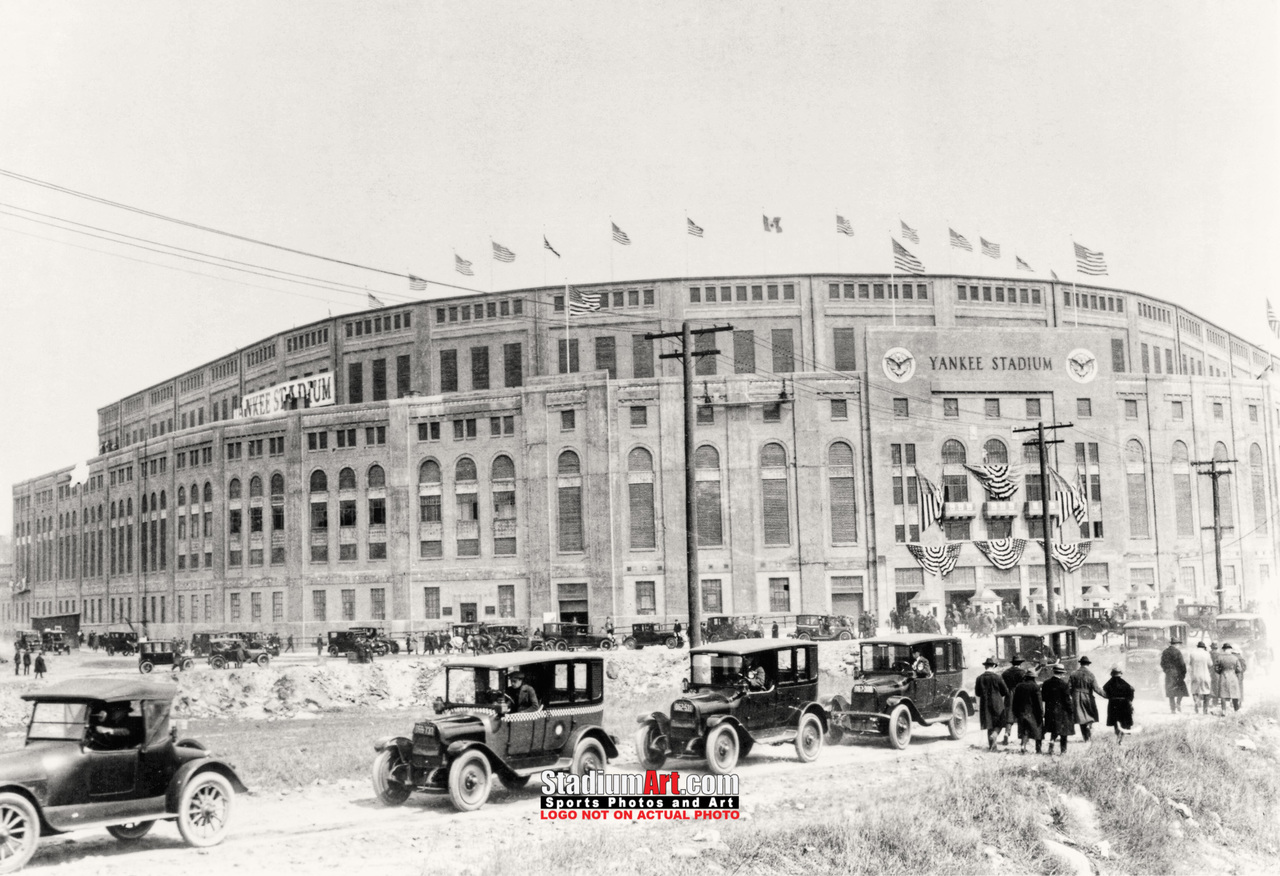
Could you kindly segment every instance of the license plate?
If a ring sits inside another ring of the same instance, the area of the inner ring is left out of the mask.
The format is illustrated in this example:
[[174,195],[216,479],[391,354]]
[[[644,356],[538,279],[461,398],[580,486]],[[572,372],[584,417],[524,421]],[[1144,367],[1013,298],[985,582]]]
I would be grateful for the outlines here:
[[691,703],[683,702],[675,702],[672,707],[673,712],[691,712],[694,710]]
[[853,692],[862,693],[868,693],[872,691],[872,689],[870,685],[858,683],[853,685],[852,690]]

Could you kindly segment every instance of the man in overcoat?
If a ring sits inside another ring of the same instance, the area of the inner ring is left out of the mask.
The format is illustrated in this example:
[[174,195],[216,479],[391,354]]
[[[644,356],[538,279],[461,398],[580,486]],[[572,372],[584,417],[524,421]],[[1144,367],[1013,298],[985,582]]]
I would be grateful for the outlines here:
[[1040,687],[1036,681],[1035,672],[1028,670],[1020,670],[1022,678],[1014,688],[1011,699],[1011,711],[1017,724],[1021,753],[1026,753],[1028,739],[1034,740],[1036,753],[1041,753],[1042,747],[1044,708]]
[[1011,666],[1000,675],[1011,695],[1006,704],[1004,733],[1001,743],[1007,745],[1010,740],[1011,727],[1016,723],[1016,717],[1013,711],[1012,702],[1012,693],[1023,680],[1025,673],[1023,665],[1023,660],[1020,654],[1014,654],[1011,660]]
[[1133,727],[1133,703],[1135,695],[1135,689],[1125,681],[1120,667],[1113,667],[1110,672],[1110,679],[1102,688],[1108,700],[1107,713],[1107,726],[1113,726],[1118,744],[1122,744],[1123,733]]
[[1226,701],[1230,700],[1234,711],[1239,711],[1243,697],[1243,676],[1247,668],[1243,656],[1236,653],[1229,643],[1224,643],[1218,662],[1218,673],[1220,678],[1221,692],[1224,714]]
[[1211,682],[1212,661],[1208,649],[1202,639],[1191,652],[1188,659],[1189,693],[1193,701],[1193,707],[1196,713],[1200,713],[1202,705],[1204,714],[1209,714],[1209,702],[1212,689]]
[[988,657],[984,662],[985,671],[976,678],[975,685],[975,696],[978,701],[978,705],[981,728],[987,731],[988,750],[996,750],[996,735],[1005,725],[1005,704],[1010,694],[1009,689],[999,674],[994,671],[996,664],[994,657]]
[[1075,723],[1079,725],[1082,738],[1086,742],[1090,741],[1091,725],[1099,720],[1099,713],[1095,695],[1105,696],[1090,668],[1091,659],[1086,655],[1079,658],[1079,668],[1070,674],[1068,681]]
[[1044,733],[1050,737],[1049,754],[1053,754],[1053,741],[1055,737],[1059,743],[1061,753],[1065,753],[1069,736],[1074,734],[1074,714],[1064,666],[1059,663],[1052,666],[1053,676],[1047,679],[1041,687],[1041,693],[1044,706]]
[[1170,713],[1181,712],[1181,702],[1184,697],[1189,695],[1186,683],[1187,667],[1185,659],[1175,643],[1172,639],[1168,647],[1162,652],[1160,664],[1165,678],[1165,693],[1169,703]]

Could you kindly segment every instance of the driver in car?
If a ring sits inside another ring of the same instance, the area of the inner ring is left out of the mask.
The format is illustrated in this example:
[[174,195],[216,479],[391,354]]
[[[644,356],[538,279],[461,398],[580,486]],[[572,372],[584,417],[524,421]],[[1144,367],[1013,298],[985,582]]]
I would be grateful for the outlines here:
[[913,658],[912,668],[916,676],[922,678],[927,678],[933,675],[931,663],[925,655],[922,649],[917,648],[913,650],[914,660]]
[[745,657],[739,677],[746,682],[749,691],[763,691],[769,687],[767,674],[762,666],[753,663],[750,658]]
[[540,703],[534,689],[529,685],[524,683],[524,672],[518,668],[509,672],[507,677],[510,696],[515,705],[515,712],[533,712],[540,710]]
[[106,750],[128,748],[131,731],[128,726],[130,706],[126,701],[107,704],[92,714],[93,723],[90,729],[90,740],[93,747]]

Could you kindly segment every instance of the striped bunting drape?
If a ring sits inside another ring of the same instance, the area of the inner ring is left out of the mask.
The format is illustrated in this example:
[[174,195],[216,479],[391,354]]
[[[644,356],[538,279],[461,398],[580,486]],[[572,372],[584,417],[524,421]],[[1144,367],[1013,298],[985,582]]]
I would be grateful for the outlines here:
[[1028,540],[1011,537],[986,541],[974,541],[973,543],[996,568],[1003,570],[1008,570],[1018,565]]
[[1070,544],[1066,544],[1054,541],[1051,550],[1054,559],[1068,572],[1075,572],[1083,565],[1089,553],[1092,541],[1083,541]]
[[960,556],[961,542],[954,542],[939,546],[926,546],[911,542],[906,545],[912,555],[926,572],[946,578],[954,569]]
[[965,468],[974,474],[982,484],[989,497],[994,500],[1003,501],[1013,496],[1018,488],[1011,478],[1010,468],[1007,464],[977,465],[965,464]]

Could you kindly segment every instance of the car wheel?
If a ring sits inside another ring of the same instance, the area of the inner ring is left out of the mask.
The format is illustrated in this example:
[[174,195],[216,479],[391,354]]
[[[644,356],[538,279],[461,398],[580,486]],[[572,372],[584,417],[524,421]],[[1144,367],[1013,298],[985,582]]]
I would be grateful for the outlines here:
[[823,733],[821,721],[816,715],[810,713],[801,717],[795,742],[796,753],[800,761],[804,763],[813,762],[818,756],[821,750],[823,742]]
[[900,704],[893,709],[888,720],[888,742],[894,749],[901,750],[905,749],[910,741],[912,733],[912,721],[910,712],[906,705]]
[[148,674],[152,672],[154,667],[150,661],[142,661],[139,666],[139,671],[143,674]]
[[2,793],[0,797],[0,872],[13,872],[22,868],[30,859],[38,846],[40,831],[39,818],[34,806],[27,798],[15,793]]
[[1083,640],[1090,640],[1095,638],[1096,634],[1095,630],[1093,628],[1086,626],[1082,626],[1077,629],[1078,637]]
[[527,775],[505,774],[499,773],[499,778],[502,785],[508,790],[514,791],[522,788],[526,786],[532,776]]
[[108,833],[121,842],[136,842],[148,834],[154,825],[155,821],[140,821],[117,825],[113,825],[106,828]]
[[555,643],[554,648],[556,651],[565,652],[569,650],[567,640],[557,640]]
[[739,738],[739,761],[741,761],[747,757],[748,757],[754,746],[754,740]]
[[255,662],[256,662],[258,666],[264,668],[269,665],[270,659],[266,653],[259,655]]
[[213,668],[219,670],[224,669],[227,665],[224,657],[218,655],[210,658],[209,665]]
[[637,645],[636,641],[634,637],[628,637],[623,640],[623,647],[629,650],[637,650]]
[[708,768],[711,773],[723,775],[729,773],[737,763],[739,755],[739,746],[737,732],[730,724],[719,724],[711,729],[706,735],[705,746]]
[[335,657],[339,656],[340,652],[337,646],[330,646],[328,649],[328,656]]
[[398,748],[390,747],[379,753],[372,765],[372,781],[375,794],[380,802],[388,806],[399,806],[407,800],[411,792],[411,788],[394,779],[394,770],[403,764]]
[[802,632],[797,634],[796,638],[800,640],[806,641],[810,641],[812,638],[810,634],[806,632]]
[[181,661],[180,668],[183,671],[187,671],[194,668],[194,660],[190,658],[186,658]]
[[400,651],[400,645],[394,641],[390,643],[390,650],[393,655],[398,655]]
[[843,641],[850,641],[853,637],[851,631],[845,630],[839,633],[836,639]]
[[657,724],[651,720],[639,728],[635,737],[635,746],[638,762],[643,769],[650,770],[656,770],[661,768],[665,762],[667,755],[664,744],[661,748],[658,744],[659,732]]
[[599,646],[601,649],[606,651],[613,650],[616,646],[615,642],[612,639],[607,638],[600,640]]
[[679,641],[675,636],[671,636],[666,639],[665,643],[666,647],[673,650],[679,648]]
[[956,740],[960,739],[967,730],[969,714],[966,704],[962,699],[957,698],[953,705],[952,715],[948,723],[948,734],[951,739]]
[[190,845],[196,847],[206,847],[218,844],[224,837],[229,821],[234,793],[228,780],[219,774],[207,771],[199,773],[187,783],[182,792],[178,809],[178,826],[183,839]]
[[603,746],[598,740],[591,738],[585,738],[579,740],[574,750],[570,770],[573,775],[583,776],[592,771],[604,772],[607,765],[607,760]]
[[508,646],[500,644],[494,648],[494,653],[507,653],[511,650]]
[[460,811],[473,811],[479,809],[486,801],[489,795],[491,771],[488,761],[482,753],[472,750],[464,753],[454,761],[449,770],[448,784],[451,802]]

